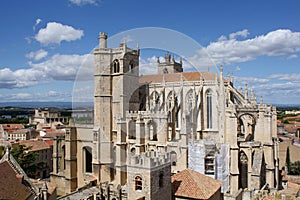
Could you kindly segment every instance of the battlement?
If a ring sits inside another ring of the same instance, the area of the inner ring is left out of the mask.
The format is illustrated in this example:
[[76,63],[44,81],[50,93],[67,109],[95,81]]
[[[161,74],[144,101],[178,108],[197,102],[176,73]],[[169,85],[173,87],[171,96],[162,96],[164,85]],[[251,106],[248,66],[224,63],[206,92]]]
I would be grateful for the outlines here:
[[170,153],[163,153],[152,151],[148,151],[150,152],[144,152],[139,155],[137,155],[129,157],[128,162],[128,166],[135,167],[146,168],[150,169],[151,168],[155,168],[166,164],[170,164]]

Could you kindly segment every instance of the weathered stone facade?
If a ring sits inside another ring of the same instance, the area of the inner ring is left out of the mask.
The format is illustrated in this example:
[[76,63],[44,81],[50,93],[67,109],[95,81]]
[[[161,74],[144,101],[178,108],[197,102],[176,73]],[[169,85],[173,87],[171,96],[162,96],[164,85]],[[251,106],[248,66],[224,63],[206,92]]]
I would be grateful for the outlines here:
[[[133,50],[127,47],[124,42],[119,48],[107,48],[105,33],[100,33],[100,47],[94,50],[95,69],[94,74],[95,91],[94,106],[94,124],[93,129],[81,128],[71,131],[78,138],[65,139],[66,157],[66,169],[62,170],[66,174],[61,176],[54,170],[53,177],[64,177],[68,187],[65,191],[70,192],[94,178],[98,184],[109,183],[119,189],[131,199],[169,199],[168,185],[170,172],[175,173],[186,168],[191,168],[196,171],[219,180],[223,182],[222,191],[228,199],[241,198],[240,189],[246,189],[251,191],[258,190],[268,184],[269,189],[276,189],[278,185],[278,166],[276,136],[276,108],[262,103],[262,99],[258,104],[252,90],[245,89],[244,94],[234,87],[233,78],[229,77],[224,78],[221,67],[219,75],[208,72],[182,72],[182,61],[177,62],[167,54],[165,63],[158,60],[158,74],[139,76],[139,49]],[[157,160],[155,164],[146,166],[146,162],[153,162],[155,154],[165,158],[164,162]],[[159,177],[160,173],[164,174],[163,189],[154,177]],[[139,174],[142,187],[131,184]],[[59,157],[59,149],[57,153],[53,156]],[[157,163],[162,163],[159,168]]]

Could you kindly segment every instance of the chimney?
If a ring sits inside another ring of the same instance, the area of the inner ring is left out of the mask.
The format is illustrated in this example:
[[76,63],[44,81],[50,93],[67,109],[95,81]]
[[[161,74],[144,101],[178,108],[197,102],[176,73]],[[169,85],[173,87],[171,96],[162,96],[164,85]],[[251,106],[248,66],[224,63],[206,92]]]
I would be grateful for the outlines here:
[[18,179],[18,182],[22,184],[23,183],[24,175],[22,174],[16,174],[16,178]]
[[103,32],[100,32],[99,37],[99,42],[100,44],[99,43],[100,48],[107,48],[107,34]]

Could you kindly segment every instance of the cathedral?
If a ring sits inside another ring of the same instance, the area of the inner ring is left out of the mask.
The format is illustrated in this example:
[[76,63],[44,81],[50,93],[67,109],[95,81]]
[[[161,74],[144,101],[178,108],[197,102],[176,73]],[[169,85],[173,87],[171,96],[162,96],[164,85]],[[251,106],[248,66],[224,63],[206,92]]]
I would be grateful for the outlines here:
[[84,126],[76,126],[71,120],[65,136],[57,137],[54,144],[53,169],[50,180],[56,184],[58,194],[63,195],[77,191],[83,188],[96,186],[100,191],[100,199],[172,199],[171,176],[187,168],[221,181],[224,199],[240,199],[249,196],[262,189],[273,191],[277,190],[279,185],[278,165],[279,167],[276,117],[276,108],[270,105],[263,104],[261,97],[258,102],[252,89],[245,88],[241,91],[234,87],[233,77],[224,77],[222,67],[217,74],[207,71],[183,72],[182,59],[177,62],[171,54],[166,54],[164,60],[157,58],[157,74],[149,75],[139,75],[139,63],[140,49],[130,49],[124,42],[117,48],[107,48],[107,33],[99,33],[99,48],[94,49],[94,123],[92,128]]

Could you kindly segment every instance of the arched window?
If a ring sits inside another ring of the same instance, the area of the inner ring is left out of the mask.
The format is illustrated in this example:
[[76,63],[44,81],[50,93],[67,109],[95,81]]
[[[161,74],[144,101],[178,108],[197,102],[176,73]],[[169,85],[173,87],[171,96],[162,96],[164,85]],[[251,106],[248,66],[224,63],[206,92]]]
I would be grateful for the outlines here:
[[162,171],[159,176],[159,187],[162,188],[163,186],[164,179],[164,175]]
[[152,122],[149,124],[149,126],[150,140],[155,141],[157,141],[157,136],[155,124]]
[[92,173],[92,149],[89,147],[83,147],[84,157],[84,172],[87,173]]
[[212,94],[210,90],[206,93],[207,110],[207,128],[210,129],[212,128]]
[[132,150],[130,151],[132,156],[134,156],[136,153],[136,149],[134,147],[130,149]]
[[113,69],[114,73],[119,73],[120,69],[119,61],[117,59],[113,61]]
[[142,178],[140,176],[136,176],[135,179],[135,190],[142,190]]
[[129,123],[129,139],[136,139],[136,125],[134,120],[130,120]]
[[133,61],[130,61],[129,68],[129,72],[131,73],[135,72],[132,70],[134,70],[134,66]]
[[66,164],[65,160],[66,152],[64,144],[62,147],[62,168],[60,169],[65,170],[66,168]]
[[176,166],[177,164],[177,153],[173,151],[170,153],[170,158],[171,164],[172,166]]
[[243,188],[244,189],[248,187],[248,158],[246,154],[242,151],[240,152],[239,165],[239,172],[240,170],[239,182],[240,188]]

